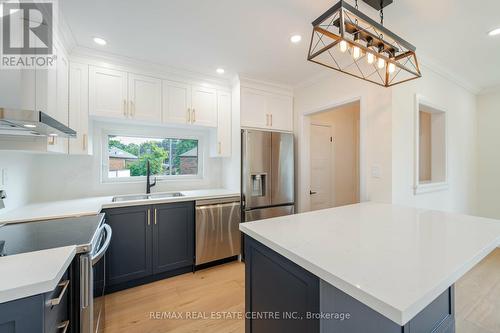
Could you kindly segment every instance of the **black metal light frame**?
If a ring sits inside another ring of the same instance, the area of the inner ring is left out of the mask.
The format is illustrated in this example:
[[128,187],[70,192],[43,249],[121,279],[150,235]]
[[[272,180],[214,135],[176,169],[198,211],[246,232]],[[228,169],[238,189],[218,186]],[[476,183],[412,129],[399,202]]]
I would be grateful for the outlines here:
[[[416,54],[416,48],[411,44],[343,0],[340,1],[312,22],[313,30],[309,49],[308,60],[327,67],[382,86],[388,87],[422,77]],[[362,0],[376,9],[381,9],[391,3],[393,0]],[[356,59],[351,58],[351,49],[355,47],[359,47],[362,55]],[[348,52],[341,53],[336,47],[343,41],[349,45]],[[378,59],[382,59],[386,63],[383,68],[377,66]],[[371,53],[370,59],[376,59],[374,63],[367,63],[367,56]]]

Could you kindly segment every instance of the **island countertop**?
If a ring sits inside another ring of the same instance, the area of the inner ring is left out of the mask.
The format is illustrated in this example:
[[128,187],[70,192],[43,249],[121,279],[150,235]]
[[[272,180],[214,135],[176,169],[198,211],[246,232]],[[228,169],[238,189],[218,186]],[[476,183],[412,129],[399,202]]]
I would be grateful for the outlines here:
[[339,289],[400,325],[404,325],[486,256],[496,247],[500,245],[500,221],[464,215],[378,203],[364,203],[240,224],[241,231]]

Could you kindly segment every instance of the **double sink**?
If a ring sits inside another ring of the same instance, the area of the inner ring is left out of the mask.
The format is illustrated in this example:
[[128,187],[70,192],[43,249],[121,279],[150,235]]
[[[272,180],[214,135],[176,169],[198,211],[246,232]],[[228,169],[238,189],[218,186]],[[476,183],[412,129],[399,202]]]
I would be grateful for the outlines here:
[[181,197],[185,195],[180,192],[169,192],[167,193],[143,194],[139,195],[127,195],[117,196],[113,197],[112,202],[137,201],[135,200],[147,200],[162,199],[166,198]]

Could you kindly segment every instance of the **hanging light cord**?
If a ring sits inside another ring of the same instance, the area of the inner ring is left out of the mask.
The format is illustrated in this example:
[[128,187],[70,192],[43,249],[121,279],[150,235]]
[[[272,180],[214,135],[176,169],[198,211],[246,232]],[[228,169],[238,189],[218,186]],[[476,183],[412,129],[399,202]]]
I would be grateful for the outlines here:
[[383,4],[383,0],[381,0],[380,3],[380,8],[381,6],[380,13],[380,19],[381,25],[384,25],[384,13]]
[[358,0],[355,0],[355,8],[358,9],[359,9],[358,6]]

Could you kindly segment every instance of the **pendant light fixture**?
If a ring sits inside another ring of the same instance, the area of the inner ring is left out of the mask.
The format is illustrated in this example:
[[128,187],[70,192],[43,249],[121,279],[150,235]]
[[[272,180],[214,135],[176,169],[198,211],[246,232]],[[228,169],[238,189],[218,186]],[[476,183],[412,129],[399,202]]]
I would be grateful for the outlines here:
[[380,13],[380,23],[367,16],[358,9],[358,0],[355,0],[355,7],[351,6],[345,0],[341,0],[312,23],[313,29],[309,51],[308,60],[338,71],[363,79],[382,86],[388,87],[422,77],[416,55],[416,48],[383,26],[384,20],[384,8],[391,4],[394,0],[362,0]]

